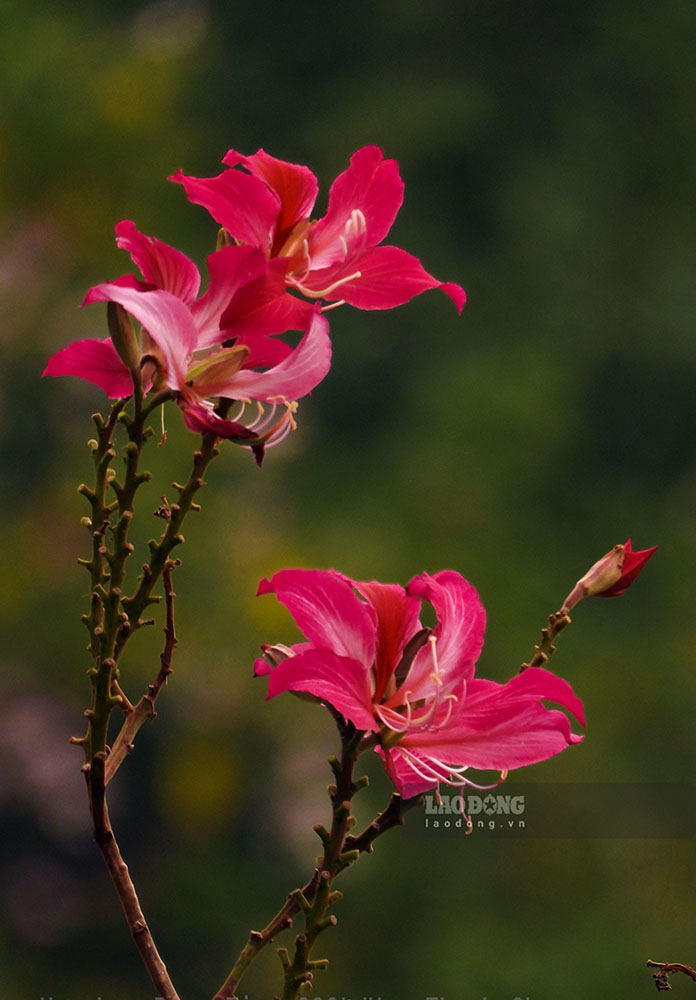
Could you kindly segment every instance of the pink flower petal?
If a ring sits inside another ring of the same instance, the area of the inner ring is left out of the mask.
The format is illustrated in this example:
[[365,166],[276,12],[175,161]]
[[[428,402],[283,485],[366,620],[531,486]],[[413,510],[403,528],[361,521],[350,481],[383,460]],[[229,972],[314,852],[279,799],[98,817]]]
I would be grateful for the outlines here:
[[363,665],[366,673],[374,660],[376,648],[377,615],[371,605],[367,604],[356,595],[347,579],[334,571],[297,569],[280,571],[270,579],[261,580],[257,594],[275,593],[293,617],[298,627],[312,644],[322,650],[330,650],[340,657],[347,657]]
[[353,584],[370,603],[377,613],[378,631],[376,662],[377,679],[373,699],[377,704],[381,701],[402,655],[405,646],[409,640],[421,627],[419,619],[420,602],[408,596],[403,587],[396,585],[374,582],[362,582]]
[[121,304],[134,318],[140,322],[160,348],[166,365],[165,382],[171,389],[182,389],[185,383],[187,363],[197,344],[197,330],[191,314],[182,301],[167,291],[140,291],[108,283],[91,288],[83,304],[89,304],[100,301],[112,301]]
[[313,305],[286,292],[285,283],[286,259],[275,259],[267,262],[266,268],[261,276],[241,286],[223,313],[221,323],[224,339],[235,337],[240,342],[246,342],[246,338],[250,336],[281,334],[289,330],[307,330],[313,310]]
[[281,208],[280,198],[259,179],[236,169],[229,168],[214,178],[198,178],[184,175],[180,170],[169,179],[184,186],[189,201],[206,208],[213,218],[237,240],[255,247],[268,254],[274,238],[276,221]]
[[346,656],[338,655],[329,648],[307,650],[283,661],[270,672],[269,679],[268,699],[286,691],[305,692],[327,702],[360,730],[377,731],[379,727],[372,713],[368,671],[363,663]]
[[460,711],[443,727],[426,731],[411,730],[401,742],[402,746],[414,752],[433,756],[452,766],[464,766],[484,770],[510,770],[538,762],[556,754],[583,738],[572,733],[567,716],[559,710],[545,708],[541,699],[561,704],[584,723],[583,705],[566,682],[543,668],[530,668],[503,684],[476,679],[467,683],[466,696]]
[[137,229],[132,221],[124,220],[115,227],[117,235],[117,246],[129,252],[133,261],[140,270],[146,282],[150,283],[159,289],[168,291],[189,305],[196,299],[200,285],[200,275],[196,266],[185,254],[153,237],[146,236]]
[[241,343],[249,349],[249,353],[242,367],[251,369],[261,367],[275,366],[293,354],[293,348],[283,341],[275,338],[262,336],[263,337],[249,337]]
[[129,370],[121,360],[112,344],[111,340],[83,339],[70,344],[52,356],[42,374],[46,376],[76,376],[97,385],[111,398],[124,398],[133,394],[133,383]]
[[350,166],[336,178],[330,190],[327,214],[310,232],[310,253],[314,267],[323,267],[322,254],[343,236],[347,222],[355,211],[362,213],[366,227],[366,246],[374,246],[382,241],[389,231],[403,201],[404,186],[399,174],[398,164],[392,159],[384,160],[381,150],[375,146],[366,146],[359,150],[351,157]]
[[394,784],[398,793],[405,800],[424,793],[437,787],[438,783],[434,778],[429,780],[422,777],[409,762],[407,757],[402,754],[397,746],[385,752],[381,747],[375,747],[375,752],[382,758],[388,775]]
[[253,431],[241,424],[221,417],[214,412],[212,404],[206,406],[205,402],[191,403],[182,399],[179,404],[183,414],[185,423],[189,430],[198,433],[211,433],[220,438],[242,442],[252,442],[256,436]]
[[[445,692],[451,690],[453,686],[474,676],[475,664],[483,646],[486,618],[485,611],[475,588],[458,573],[451,570],[444,570],[432,576],[426,573],[413,579],[406,589],[410,596],[422,598],[430,602],[436,611],[438,623],[433,632],[436,639],[436,654]],[[433,683],[430,678],[433,670],[432,651],[428,648],[423,648],[417,653],[404,685],[416,698],[434,694]]]
[[[350,261],[339,271],[331,272],[331,282],[337,281],[356,271],[360,271],[360,277],[341,285],[325,297],[329,299],[341,299],[358,308],[369,309],[380,309],[393,308],[430,289],[436,288],[445,292],[453,301],[460,313],[466,300],[464,289],[453,283],[442,283],[425,271],[418,259],[402,249],[392,246],[380,246],[366,250]],[[321,272],[314,272],[303,283],[306,288],[319,290],[329,284],[327,276]]]
[[296,400],[309,393],[329,372],[331,361],[331,344],[328,332],[328,322],[319,311],[315,312],[307,332],[289,357],[265,372],[239,371],[232,378],[224,394],[230,398],[251,399],[272,402],[282,401],[289,402]]
[[279,197],[281,206],[276,225],[275,244],[280,245],[297,222],[308,218],[315,203],[318,191],[318,181],[309,168],[277,159],[259,149],[255,155],[245,156],[233,150],[228,151],[222,161],[229,166],[243,165],[254,176],[265,182]]
[[246,246],[228,246],[215,252],[208,257],[208,265],[210,280],[208,289],[191,307],[191,314],[198,330],[197,348],[202,349],[221,343],[229,336],[221,332],[221,318],[234,298],[248,283],[254,283],[265,274],[267,266],[266,259],[260,250]]

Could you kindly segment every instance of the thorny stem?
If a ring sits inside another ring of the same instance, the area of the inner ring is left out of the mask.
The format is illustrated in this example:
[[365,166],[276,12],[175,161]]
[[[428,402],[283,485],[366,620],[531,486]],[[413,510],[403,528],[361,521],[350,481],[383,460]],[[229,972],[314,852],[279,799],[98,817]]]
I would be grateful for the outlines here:
[[647,966],[658,969],[653,975],[657,991],[664,991],[671,990],[672,987],[669,978],[670,974],[679,972],[684,974],[696,981],[696,970],[687,965],[680,963],[664,963],[647,960]]
[[[138,900],[138,896],[116,842],[107,811],[106,786],[124,758],[144,720],[154,716],[154,701],[171,671],[171,661],[176,642],[173,611],[174,593],[170,575],[177,562],[169,557],[172,549],[183,541],[180,528],[188,511],[195,508],[194,497],[203,484],[204,469],[218,452],[214,436],[203,435],[201,450],[195,453],[192,473],[184,486],[175,485],[180,501],[170,506],[165,499],[159,513],[168,523],[159,540],[150,542],[150,558],[130,599],[123,597],[127,561],[134,548],[128,539],[137,489],[151,477],[139,471],[142,450],[153,431],[145,424],[152,411],[170,397],[168,392],[158,394],[145,406],[138,378],[134,378],[133,417],[125,413],[125,400],[116,401],[106,421],[99,413],[93,416],[98,436],[92,447],[96,475],[94,491],[84,485],[79,488],[92,507],[92,517],[84,520],[92,534],[92,558],[79,561],[89,570],[91,581],[90,615],[82,616],[90,635],[90,651],[95,665],[88,671],[92,685],[91,707],[85,713],[89,722],[86,737],[73,741],[84,746],[86,762],[83,769],[86,778],[94,835],[122,906],[126,920],[159,997],[163,1000],[178,1000],[177,993],[155,945]],[[152,591],[162,576],[166,611],[165,642],[157,678],[134,707],[119,686],[118,660],[130,636],[145,623],[141,616],[146,607],[159,601]],[[116,454],[112,438],[119,422],[124,426],[129,439],[123,449],[125,473],[121,484],[111,466]],[[106,742],[111,711],[119,704],[127,716],[111,752]],[[107,501],[108,491],[112,491],[116,500]]]
[[[262,931],[252,930],[229,975],[212,1000],[234,1000],[236,991],[245,973],[263,948],[272,942],[277,935],[291,926],[295,917],[307,906],[311,908],[315,901],[320,880],[321,865],[313,874],[303,888],[290,893],[282,907]],[[395,792],[388,805],[358,836],[346,835],[338,853],[335,875],[339,875],[355,861],[361,853],[372,853],[375,839],[393,827],[404,823],[405,811],[422,802],[421,795],[405,801]],[[315,830],[325,844],[333,836],[322,825],[316,825]],[[358,781],[350,785],[357,785],[356,791],[367,782]],[[332,767],[338,763],[334,757]],[[332,900],[337,900],[338,896],[334,895]]]
[[332,892],[332,883],[338,872],[358,858],[358,852],[344,853],[343,847],[348,831],[356,822],[351,813],[352,799],[356,792],[367,783],[365,779],[353,780],[353,770],[359,754],[363,733],[350,726],[340,727],[342,748],[340,761],[334,757],[329,760],[337,782],[328,787],[332,805],[332,824],[329,832],[318,828],[317,832],[324,845],[323,855],[314,877],[316,888],[311,902],[300,893],[296,893],[304,918],[304,932],[296,935],[294,956],[291,960],[286,949],[278,949],[284,969],[284,987],[281,1000],[293,1000],[308,993],[312,986],[314,970],[327,968],[328,960],[311,960],[312,947],[320,933],[337,922],[334,914],[326,915],[330,905],[340,898],[340,894]]
[[133,740],[143,724],[156,716],[155,701],[172,670],[172,656],[177,643],[174,627],[174,592],[172,586],[171,575],[173,564],[168,560],[162,572],[166,611],[165,644],[160,657],[160,668],[155,681],[148,686],[148,690],[134,707],[122,696],[121,702],[126,714],[122,727],[113,743],[105,764],[105,783],[108,784],[133,746]]
[[549,616],[549,625],[541,630],[542,642],[534,647],[534,654],[529,662],[522,663],[519,669],[520,673],[531,667],[543,667],[556,650],[554,641],[562,630],[572,622],[567,610],[562,609]]

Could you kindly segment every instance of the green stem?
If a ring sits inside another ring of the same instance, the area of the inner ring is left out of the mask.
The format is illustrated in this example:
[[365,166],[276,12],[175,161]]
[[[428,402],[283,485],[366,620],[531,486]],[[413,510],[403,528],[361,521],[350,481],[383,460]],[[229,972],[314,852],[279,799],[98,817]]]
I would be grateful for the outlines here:
[[[158,394],[145,406],[140,385],[135,378],[132,418],[125,411],[125,399],[115,402],[107,419],[94,415],[98,438],[92,444],[95,467],[95,488],[79,487],[91,505],[92,517],[85,520],[92,533],[91,559],[79,561],[89,570],[91,581],[90,613],[82,618],[90,632],[90,650],[94,664],[89,672],[92,694],[86,737],[75,741],[84,745],[86,760],[84,767],[95,839],[103,856],[130,929],[158,995],[165,1000],[178,1000],[178,996],[146,923],[134,885],[119,850],[108,815],[105,787],[133,742],[133,736],[145,720],[154,714],[154,701],[171,671],[171,659],[175,644],[171,571],[176,564],[170,557],[171,550],[183,541],[180,528],[188,511],[195,508],[194,496],[203,484],[203,473],[217,452],[215,437],[204,435],[201,450],[195,453],[192,474],[184,487],[178,487],[179,502],[161,510],[168,523],[159,541],[150,543],[150,556],[133,597],[123,598],[128,558],[134,550],[128,539],[137,491],[150,475],[139,471],[143,448],[153,432],[145,423],[154,409],[170,397],[168,392]],[[118,662],[128,638],[143,624],[142,611],[158,599],[151,595],[159,578],[163,577],[166,607],[165,644],[157,677],[137,706],[132,707],[118,684]],[[129,438],[123,449],[125,470],[122,483],[118,481],[111,465],[116,453],[112,440],[118,423],[123,425]],[[114,707],[120,704],[127,716],[112,755],[107,745],[109,720]],[[108,490],[112,491],[116,500],[107,501]]]

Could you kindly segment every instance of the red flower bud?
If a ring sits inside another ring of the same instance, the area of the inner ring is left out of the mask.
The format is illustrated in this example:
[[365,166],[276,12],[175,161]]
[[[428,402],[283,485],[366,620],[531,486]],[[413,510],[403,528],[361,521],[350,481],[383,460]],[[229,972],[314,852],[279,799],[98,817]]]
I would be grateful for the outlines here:
[[630,538],[626,543],[617,545],[593,565],[590,569],[577,583],[563,605],[563,609],[569,611],[583,598],[589,596],[611,597],[623,594],[638,576],[643,566],[658,547],[633,552]]

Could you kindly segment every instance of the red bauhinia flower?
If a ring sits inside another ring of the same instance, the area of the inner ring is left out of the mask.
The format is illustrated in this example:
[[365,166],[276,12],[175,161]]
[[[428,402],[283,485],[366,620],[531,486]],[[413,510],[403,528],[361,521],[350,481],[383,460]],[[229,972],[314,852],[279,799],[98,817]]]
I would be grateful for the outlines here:
[[280,261],[268,261],[260,251],[250,247],[229,246],[220,249],[208,256],[209,285],[204,294],[199,296],[201,278],[197,266],[181,251],[140,232],[130,220],[124,220],[115,227],[118,248],[127,250],[144,278],[142,282],[130,274],[119,279],[117,284],[148,290],[157,289],[168,291],[180,298],[190,310],[198,331],[198,350],[232,339],[275,335],[291,330],[306,330],[312,311],[312,305],[286,292],[283,268]]
[[[475,663],[483,644],[485,613],[475,588],[454,570],[416,577],[405,589],[398,585],[356,582],[334,571],[296,569],[281,571],[260,583],[259,594],[275,593],[292,615],[308,641],[292,646],[264,647],[264,657],[255,662],[256,675],[268,674],[268,698],[285,691],[306,693],[329,705],[358,729],[374,734],[390,777],[403,797],[411,797],[444,783],[456,786],[471,784],[465,773],[471,768],[506,771],[546,759],[583,738],[572,733],[568,717],[557,709],[547,709],[542,702],[552,701],[567,709],[584,725],[583,706],[567,682],[545,669],[531,668],[502,684],[475,677]],[[434,628],[423,628],[419,616],[423,599],[432,605],[438,620]]]
[[[196,318],[181,298],[165,290],[143,290],[116,283],[106,283],[92,287],[84,303],[105,301],[133,317],[142,326],[139,338],[134,337],[126,352],[119,342],[120,352],[112,341],[79,340],[52,356],[43,375],[74,375],[96,384],[114,399],[133,393],[133,368],[137,366],[146,386],[170,392],[182,410],[186,425],[195,432],[208,432],[252,447],[259,462],[265,446],[277,443],[293,428],[296,400],[310,392],[329,371],[331,354],[327,320],[315,309],[307,331],[295,349],[269,337],[247,337],[245,342],[207,352],[200,352],[201,333]],[[225,419],[216,412],[214,398],[236,400],[242,409],[233,419]],[[242,419],[246,407],[256,401],[256,413],[252,423]],[[265,412],[262,403],[271,404],[270,412]],[[130,363],[122,357],[130,352]]]
[[593,565],[590,569],[577,583],[563,605],[563,609],[569,611],[582,599],[588,596],[613,597],[622,595],[635,580],[648,560],[656,550],[657,546],[644,550],[633,552],[631,538],[626,543],[617,545]]
[[439,288],[451,297],[460,312],[467,296],[459,285],[441,282],[425,271],[418,259],[398,247],[380,245],[389,232],[403,200],[403,185],[396,161],[384,158],[380,148],[366,145],[352,156],[349,167],[336,178],[330,190],[327,214],[319,220],[309,219],[318,193],[318,180],[307,167],[276,159],[261,149],[249,157],[230,149],[222,161],[229,167],[215,178],[195,178],[178,171],[171,179],[183,185],[190,201],[203,206],[235,241],[260,249],[270,258],[282,260],[287,284],[308,298],[344,302],[365,309],[392,308],[431,288]]

